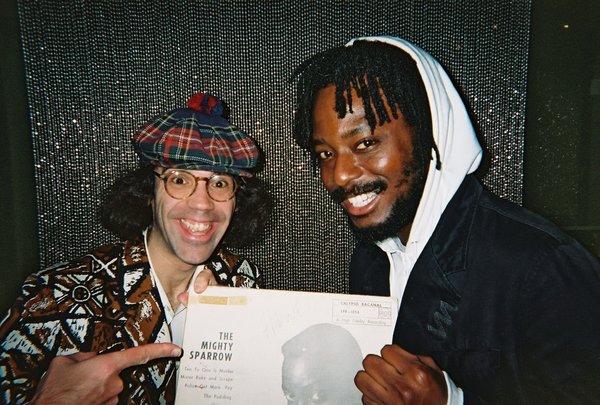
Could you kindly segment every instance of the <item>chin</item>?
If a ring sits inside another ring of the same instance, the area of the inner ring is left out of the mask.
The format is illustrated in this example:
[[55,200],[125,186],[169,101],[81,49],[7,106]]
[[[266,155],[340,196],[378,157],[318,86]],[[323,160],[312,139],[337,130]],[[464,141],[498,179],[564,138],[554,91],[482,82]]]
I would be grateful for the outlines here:
[[353,228],[360,230],[365,230],[377,228],[384,226],[389,223],[392,216],[391,209],[383,213],[374,211],[364,215],[358,216],[348,216],[349,221]]
[[204,254],[184,254],[178,255],[179,260],[180,260],[192,266],[196,266],[206,262],[210,257],[212,255],[203,253]]
[[377,242],[381,241],[398,234],[398,228],[394,227],[391,227],[386,223],[364,227],[359,227],[355,224],[351,222],[351,227],[354,234],[358,240],[363,241],[373,242]]
[[357,239],[361,241],[374,242],[379,242],[391,237],[398,236],[404,227],[411,222],[412,217],[409,215],[402,215],[401,213],[393,212],[390,215],[379,222],[371,221],[358,221],[350,220],[349,222],[353,232]]

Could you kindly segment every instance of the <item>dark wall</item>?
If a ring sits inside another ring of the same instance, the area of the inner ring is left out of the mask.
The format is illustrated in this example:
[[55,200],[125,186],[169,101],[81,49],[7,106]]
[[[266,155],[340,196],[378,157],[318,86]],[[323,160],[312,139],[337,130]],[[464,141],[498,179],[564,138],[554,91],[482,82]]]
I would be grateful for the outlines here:
[[524,191],[524,205],[557,223],[600,257],[600,39],[600,3],[596,0],[548,0],[534,2],[532,12],[530,57],[528,81],[528,102],[525,140]]
[[0,186],[0,280],[0,311],[4,316],[4,309],[13,302],[26,275],[36,269],[39,262],[36,229],[36,214],[33,178],[33,169],[32,146],[25,89],[25,79],[19,35],[16,0],[0,1],[0,37],[2,41],[0,48]]

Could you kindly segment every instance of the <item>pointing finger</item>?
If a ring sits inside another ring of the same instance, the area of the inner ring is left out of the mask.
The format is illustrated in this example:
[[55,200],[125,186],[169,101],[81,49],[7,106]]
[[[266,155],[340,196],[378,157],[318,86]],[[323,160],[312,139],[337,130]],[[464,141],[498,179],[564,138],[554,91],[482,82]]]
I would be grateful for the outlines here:
[[101,355],[97,357],[103,361],[108,361],[119,370],[122,370],[128,367],[144,364],[150,361],[158,358],[173,357],[180,357],[182,353],[181,348],[176,345],[169,343],[152,343],[115,352]]

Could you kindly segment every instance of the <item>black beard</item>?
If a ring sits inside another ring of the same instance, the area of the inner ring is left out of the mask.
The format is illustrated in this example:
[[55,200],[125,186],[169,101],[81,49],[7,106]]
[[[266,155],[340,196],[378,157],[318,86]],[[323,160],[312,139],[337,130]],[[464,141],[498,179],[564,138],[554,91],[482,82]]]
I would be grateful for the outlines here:
[[416,214],[423,193],[425,182],[425,172],[423,167],[419,168],[413,167],[417,165],[410,165],[418,171],[413,173],[413,183],[406,195],[398,198],[394,203],[388,218],[383,222],[367,228],[360,228],[355,226],[351,218],[349,216],[349,223],[357,239],[361,241],[374,242],[378,242],[393,236],[398,236],[401,229],[412,223]]

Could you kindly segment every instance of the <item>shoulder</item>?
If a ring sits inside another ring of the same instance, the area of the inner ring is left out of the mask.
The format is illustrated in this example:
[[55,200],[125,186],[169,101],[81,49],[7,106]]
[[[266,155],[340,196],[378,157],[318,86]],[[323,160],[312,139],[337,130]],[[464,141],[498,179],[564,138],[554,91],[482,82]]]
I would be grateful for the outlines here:
[[113,291],[123,268],[133,264],[139,265],[147,262],[145,251],[142,244],[132,241],[105,244],[77,258],[55,264],[32,274],[25,279],[21,293],[16,304],[22,306],[25,314],[40,314],[40,316],[65,309],[64,305],[74,302],[78,302],[88,298],[94,298],[95,293],[102,294],[108,290]]
[[31,323],[42,324],[55,322],[66,317],[68,313],[80,308],[85,308],[85,303],[95,299],[115,282],[107,275],[111,272],[106,271],[105,259],[114,250],[119,248],[113,245],[107,245],[90,252],[80,257],[53,265],[28,276],[24,282],[19,296],[11,308],[3,325],[3,330],[9,330],[13,325],[21,320]]
[[445,211],[430,241],[430,250],[436,261],[445,274],[456,273],[469,269],[484,278],[499,278],[505,283],[529,280],[533,277],[560,277],[561,273],[569,272],[580,277],[584,274],[589,277],[598,277],[600,263],[597,258],[589,252],[574,239],[550,221],[520,206],[497,196],[488,191],[472,176],[465,180]]
[[502,277],[508,277],[512,274],[525,282],[521,286],[537,289],[541,283],[563,285],[566,277],[578,285],[600,278],[600,263],[597,258],[573,238],[562,230],[555,224],[535,213],[484,190],[479,200],[471,222],[467,246],[471,263],[478,263],[490,268],[501,269]]
[[33,279],[46,280],[50,277],[59,277],[66,276],[74,272],[91,271],[95,268],[104,264],[121,255],[123,250],[123,243],[112,243],[101,246],[90,251],[81,256],[54,264],[32,274],[28,279]]
[[486,253],[499,249],[507,249],[519,251],[534,251],[545,247],[553,249],[560,245],[571,245],[577,249],[585,250],[575,240],[550,221],[512,202],[497,196],[486,189],[473,175],[467,176],[444,211],[436,229],[436,236],[445,246],[449,238],[469,247],[486,245]]
[[572,250],[584,252],[585,250],[577,241],[563,231],[555,224],[543,217],[525,208],[497,196],[484,190],[479,201],[478,210],[474,219],[474,229],[487,233],[490,238],[495,236],[498,242],[507,244],[514,249],[556,249],[562,246],[569,246]]
[[262,276],[257,266],[247,258],[236,254],[224,248],[220,248],[211,258],[208,264],[217,279],[219,283],[235,287],[256,288],[260,287],[262,280]]

